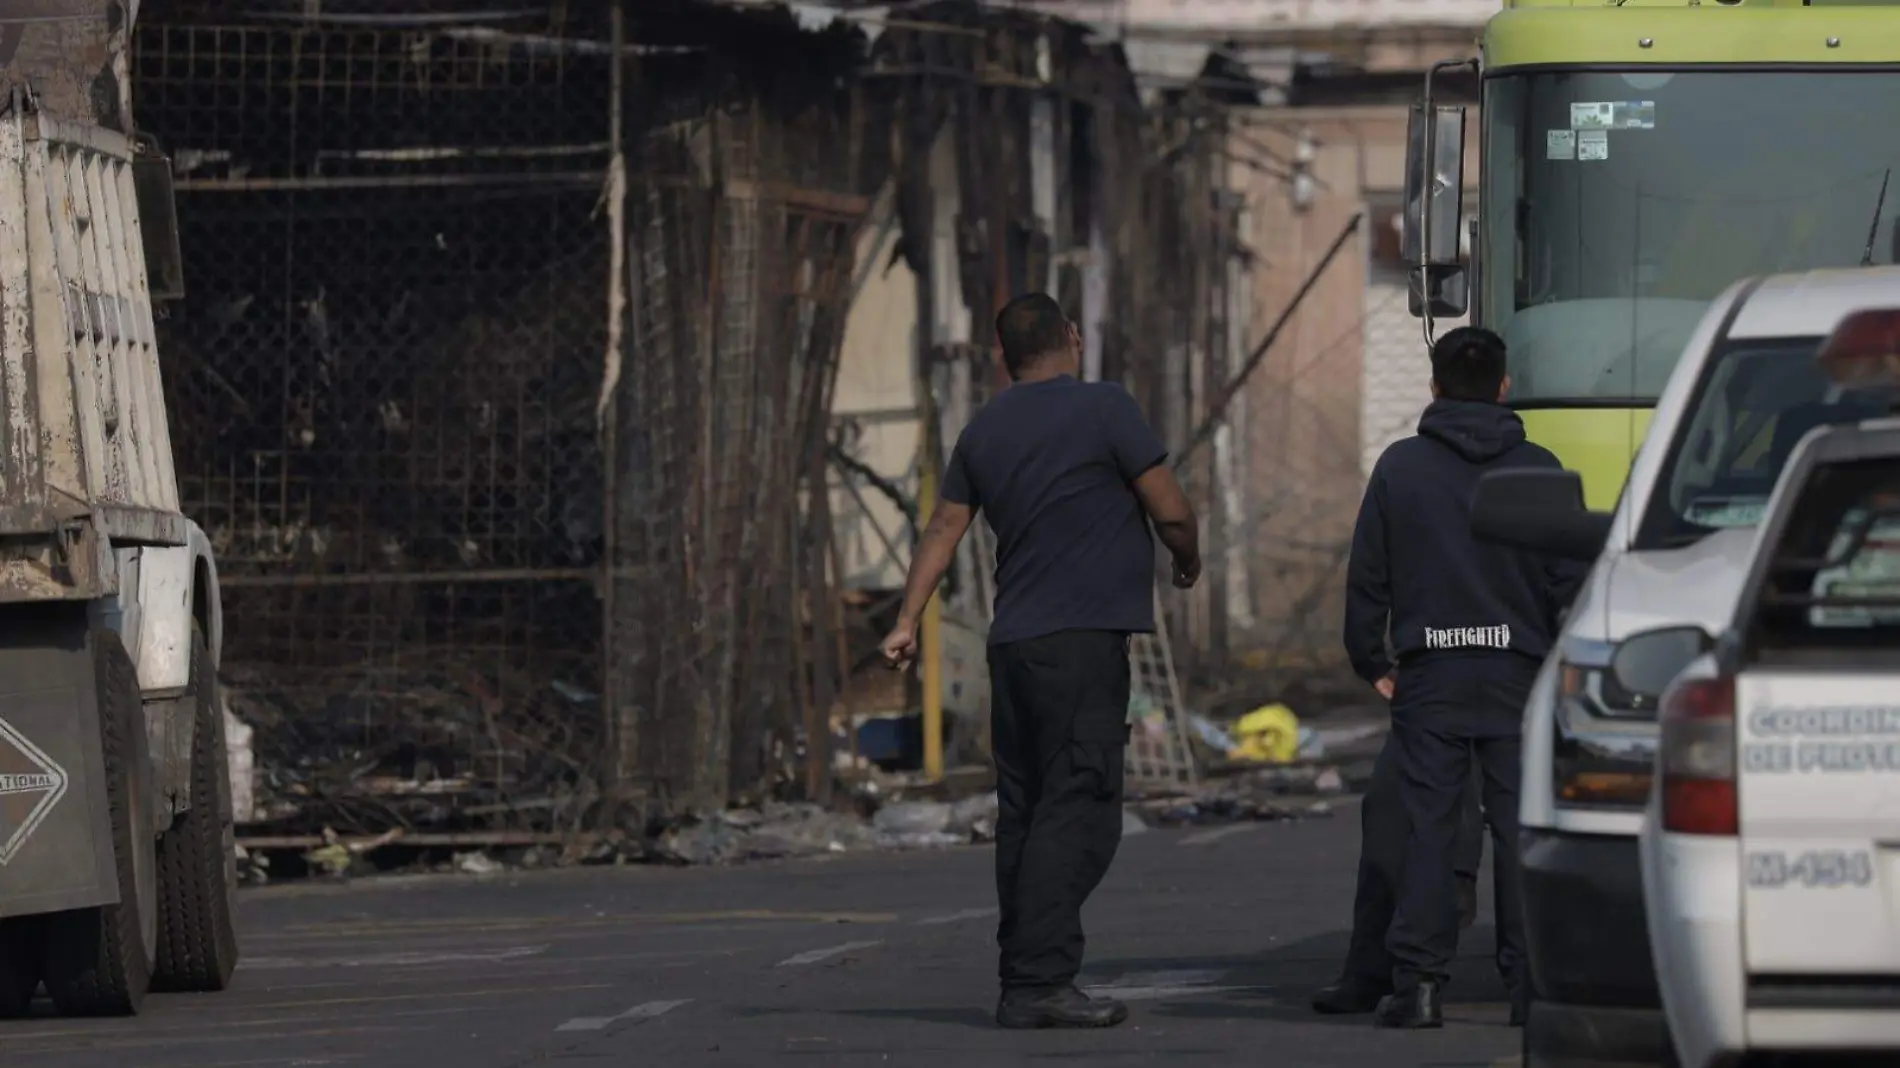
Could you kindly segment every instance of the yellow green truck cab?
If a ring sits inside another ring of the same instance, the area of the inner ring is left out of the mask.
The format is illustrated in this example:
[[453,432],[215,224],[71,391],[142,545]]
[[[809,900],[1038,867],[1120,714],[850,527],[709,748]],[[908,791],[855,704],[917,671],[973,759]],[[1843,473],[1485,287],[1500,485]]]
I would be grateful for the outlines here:
[[[1513,400],[1531,436],[1582,475],[1590,507],[1612,508],[1661,388],[1706,304],[1737,278],[1808,268],[1894,262],[1900,186],[1882,198],[1889,170],[1900,164],[1900,3],[1842,0],[1507,0],[1483,31],[1477,66],[1481,77],[1479,209],[1471,263],[1457,261],[1464,110],[1433,106],[1434,209],[1408,217],[1408,244],[1424,270],[1414,277],[1415,312],[1461,314],[1504,335],[1512,353]],[[1424,123],[1414,122],[1411,204],[1423,177]],[[1418,295],[1430,278],[1431,306]],[[1432,254],[1416,256],[1429,234]]]

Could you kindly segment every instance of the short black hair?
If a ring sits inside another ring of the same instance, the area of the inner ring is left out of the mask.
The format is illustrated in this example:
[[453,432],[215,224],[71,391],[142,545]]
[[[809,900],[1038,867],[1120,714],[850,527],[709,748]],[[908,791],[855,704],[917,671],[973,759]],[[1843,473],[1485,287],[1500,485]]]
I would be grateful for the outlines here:
[[1507,351],[1503,338],[1488,329],[1466,326],[1451,330],[1436,341],[1431,352],[1432,376],[1441,396],[1449,399],[1494,402],[1498,400],[1507,372]]
[[996,329],[1006,369],[1013,378],[1040,357],[1061,351],[1068,342],[1068,320],[1056,301],[1045,293],[1035,292],[1019,296],[1010,301],[996,316]]

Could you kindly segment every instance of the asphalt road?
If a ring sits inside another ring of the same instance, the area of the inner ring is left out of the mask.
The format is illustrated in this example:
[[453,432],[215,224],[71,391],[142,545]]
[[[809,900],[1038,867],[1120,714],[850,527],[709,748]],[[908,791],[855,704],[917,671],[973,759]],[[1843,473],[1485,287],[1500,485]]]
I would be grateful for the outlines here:
[[593,869],[493,876],[388,878],[343,885],[283,885],[245,893],[241,906],[246,959],[233,990],[217,996],[152,996],[139,1019],[94,1021],[47,1018],[0,1024],[0,1063],[9,1068],[226,1068],[280,1066],[374,1068],[513,1068],[559,1062],[672,1066],[798,1064],[992,1068],[1053,1063],[1384,1068],[1515,1065],[1519,1033],[1506,1027],[1502,990],[1491,969],[1488,918],[1466,937],[1442,1032],[1397,1034],[1373,1030],[1367,1018],[1321,1019],[1305,1008],[1310,989],[1329,978],[1343,950],[1357,841],[1357,813],[1349,806],[1330,819],[1131,835],[1085,916],[1091,940],[1084,985],[1117,989],[1131,1004],[1131,1021],[1110,1032],[1003,1032],[994,1028],[993,887],[988,849],[840,856],[817,861],[711,869]]

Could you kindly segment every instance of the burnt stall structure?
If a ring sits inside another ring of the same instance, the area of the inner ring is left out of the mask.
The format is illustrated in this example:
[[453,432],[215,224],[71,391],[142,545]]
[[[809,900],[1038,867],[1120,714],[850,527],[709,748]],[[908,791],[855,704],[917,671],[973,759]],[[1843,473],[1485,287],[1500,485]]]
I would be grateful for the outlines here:
[[[1112,35],[1027,11],[945,1],[914,6],[876,42],[871,76],[898,104],[903,255],[919,277],[919,318],[937,423],[929,452],[940,462],[968,418],[1006,380],[995,354],[992,319],[1007,297],[1031,288],[1049,290],[1084,330],[1085,364],[1131,389],[1167,443],[1204,523],[1208,577],[1192,594],[1162,597],[1176,660],[1196,676],[1218,675],[1230,659],[1229,619],[1246,616],[1248,578],[1235,502],[1234,428],[1242,412],[1227,394],[1245,367],[1249,305],[1241,291],[1250,256],[1241,239],[1246,209],[1232,176],[1251,168],[1276,169],[1233,138],[1241,117],[1260,103],[1264,89],[1241,64],[1218,50],[1208,50],[1199,69],[1157,86],[1145,83]],[[944,604],[951,631],[979,635],[989,616],[985,550],[971,545],[962,552]]]
[[[174,158],[188,293],[160,328],[184,507],[214,538],[226,593],[226,681],[232,711],[255,729],[261,829],[283,834],[452,831],[497,843],[545,840],[660,809],[722,802],[735,791],[810,787],[783,755],[801,751],[811,604],[830,598],[822,566],[802,589],[759,578],[809,561],[824,527],[801,503],[848,295],[851,253],[876,155],[864,152],[848,74],[861,43],[850,34],[804,35],[788,18],[695,9],[617,16],[607,4],[481,18],[432,14],[425,4],[377,4],[374,12],[310,15],[306,4],[174,4],[139,23],[132,62],[139,122]],[[802,62],[760,74],[760,58],[803,48]]]

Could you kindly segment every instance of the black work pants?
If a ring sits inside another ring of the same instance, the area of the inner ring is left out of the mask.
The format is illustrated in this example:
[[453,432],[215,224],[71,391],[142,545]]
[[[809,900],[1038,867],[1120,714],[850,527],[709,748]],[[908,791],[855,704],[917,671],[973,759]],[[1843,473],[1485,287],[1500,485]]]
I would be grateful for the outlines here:
[[999,910],[1000,979],[1004,989],[1053,988],[1072,984],[1080,968],[1085,943],[1080,914],[1082,905],[1106,873],[1120,843],[1130,677],[1127,636],[1118,632],[1075,630],[990,647],[992,751],[997,771],[999,808],[995,855]]
[[[1403,803],[1399,745],[1389,733],[1375,763],[1373,773],[1360,807],[1362,839],[1353,910],[1353,925],[1343,977],[1370,986],[1384,986],[1392,981],[1394,962],[1387,948],[1387,937],[1394,917],[1401,870],[1409,836],[1410,821]],[[1482,860],[1484,827],[1478,777],[1472,776],[1466,794],[1453,856],[1453,871],[1460,880],[1475,880]]]
[[1458,937],[1458,901],[1453,867],[1461,813],[1472,775],[1481,776],[1482,808],[1492,834],[1497,933],[1497,966],[1514,1000],[1527,994],[1519,875],[1518,816],[1522,758],[1521,716],[1538,665],[1526,658],[1506,653],[1429,658],[1410,663],[1400,671],[1393,703],[1393,736],[1399,755],[1401,797],[1410,823],[1395,914],[1388,938],[1395,988],[1405,992],[1425,980],[1446,982]]

